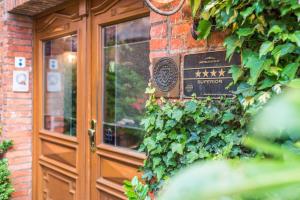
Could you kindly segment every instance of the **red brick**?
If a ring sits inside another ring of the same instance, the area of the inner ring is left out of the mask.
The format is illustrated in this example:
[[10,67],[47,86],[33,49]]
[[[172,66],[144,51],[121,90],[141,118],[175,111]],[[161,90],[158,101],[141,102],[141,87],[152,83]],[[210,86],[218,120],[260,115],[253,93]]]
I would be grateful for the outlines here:
[[15,172],[11,174],[11,177],[15,179],[16,181],[17,178],[30,176],[32,172],[32,170],[30,169],[28,170],[14,171]]
[[9,51],[20,52],[31,52],[32,51],[32,47],[30,46],[20,46],[12,45],[14,46],[9,46],[8,49]]
[[167,17],[163,16],[153,12],[151,12],[150,15],[150,21],[151,23],[155,23],[165,21],[167,20]]
[[172,40],[171,38],[171,50],[183,50],[184,48],[184,43],[182,39],[173,38]]
[[150,50],[155,50],[153,51],[157,50],[161,50],[166,49],[167,45],[167,40],[165,39],[153,39],[151,40],[150,41]]
[[159,52],[150,52],[150,56],[149,54],[150,59],[162,57],[164,57],[168,55],[165,51],[161,51]]
[[190,34],[191,26],[189,23],[185,23],[181,24],[177,24],[172,27],[172,37],[175,37],[181,35],[185,35]]
[[181,22],[182,12],[180,11],[170,16],[170,22],[173,24],[175,24],[179,22],[180,20]]
[[223,43],[225,39],[228,34],[228,32],[213,32],[210,36],[208,40],[208,43],[209,47],[222,47],[223,45]]
[[167,33],[167,25],[166,23],[163,23],[159,24],[151,26],[151,32],[150,30],[151,39],[159,38],[163,38],[166,37]]
[[207,41],[205,40],[195,40],[190,33],[189,35],[188,33],[187,40],[187,48],[206,48],[207,46]]
[[7,31],[8,31],[19,33],[23,33],[21,34],[28,33],[32,33],[32,28],[24,27],[14,25],[10,25],[10,23],[7,27]]

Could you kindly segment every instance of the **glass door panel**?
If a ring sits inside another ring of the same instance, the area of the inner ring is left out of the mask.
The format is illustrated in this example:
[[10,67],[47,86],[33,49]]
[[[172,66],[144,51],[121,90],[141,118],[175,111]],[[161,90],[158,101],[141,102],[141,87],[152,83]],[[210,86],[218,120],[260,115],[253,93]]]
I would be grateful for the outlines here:
[[46,130],[71,136],[76,136],[77,94],[77,34],[67,36],[43,42],[43,56],[44,88],[44,97],[43,101],[44,107],[44,112],[43,116],[44,124],[44,129]]
[[126,147],[132,149],[137,149],[144,135],[144,133],[140,125],[140,121],[144,113],[144,106],[146,99],[144,92],[150,79],[149,65],[150,67],[149,54],[150,24],[149,16],[135,20],[106,27],[103,28],[103,65],[105,70],[104,75],[104,93],[103,132],[103,139],[104,143],[116,146]]

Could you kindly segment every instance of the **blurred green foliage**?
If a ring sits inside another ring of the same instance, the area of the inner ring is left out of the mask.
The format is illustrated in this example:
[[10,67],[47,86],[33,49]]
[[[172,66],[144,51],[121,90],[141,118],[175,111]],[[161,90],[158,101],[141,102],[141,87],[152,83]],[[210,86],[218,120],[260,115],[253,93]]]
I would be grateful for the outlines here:
[[[263,158],[259,157],[245,160],[239,159],[201,162],[181,172],[167,185],[159,199],[164,200],[179,200],[183,199],[188,200],[220,200],[222,199],[231,200],[297,200],[300,196],[300,128],[299,124],[300,118],[300,90],[293,90],[270,103],[256,118],[250,129],[254,133],[244,141],[244,145],[265,155]],[[294,142],[289,145],[280,145],[271,141],[282,138],[294,138]]]

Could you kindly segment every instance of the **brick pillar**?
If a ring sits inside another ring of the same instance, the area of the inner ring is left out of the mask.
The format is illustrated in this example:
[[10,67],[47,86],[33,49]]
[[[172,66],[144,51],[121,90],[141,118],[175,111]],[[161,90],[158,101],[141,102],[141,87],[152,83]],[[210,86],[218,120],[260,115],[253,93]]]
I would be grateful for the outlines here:
[[[10,14],[6,12],[2,1],[0,0],[0,73],[0,106],[0,113],[1,121],[0,123],[3,128],[3,137],[11,139],[14,141],[14,147],[6,156],[9,160],[9,167],[12,173],[12,181],[16,191],[13,195],[12,200],[27,200],[31,199],[32,181],[32,57],[32,41],[33,37],[32,28],[33,22],[29,17]],[[12,87],[14,70],[28,71],[30,75],[30,87],[29,92],[13,92]],[[14,63],[15,57],[26,57],[26,67],[21,69],[15,68]]]

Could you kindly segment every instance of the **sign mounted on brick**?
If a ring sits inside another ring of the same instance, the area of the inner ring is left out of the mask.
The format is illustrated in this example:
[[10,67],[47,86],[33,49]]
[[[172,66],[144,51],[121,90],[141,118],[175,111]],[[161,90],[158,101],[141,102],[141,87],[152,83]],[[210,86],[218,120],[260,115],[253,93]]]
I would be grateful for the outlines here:
[[15,67],[18,68],[24,68],[26,65],[26,58],[24,57],[15,57]]
[[27,71],[14,71],[13,74],[13,91],[16,92],[28,92],[29,90],[29,72]]
[[179,87],[180,79],[180,56],[171,56],[173,57],[169,57],[155,58],[153,59],[152,76],[152,80],[154,85],[156,89],[156,96],[162,96],[171,98],[175,98],[179,97],[180,91]]
[[190,55],[186,55],[184,59],[184,76],[183,81],[184,83],[183,88],[185,97],[191,97],[194,93],[197,97],[204,98],[210,96],[210,97],[217,98],[224,96],[232,97],[234,88],[227,88],[228,85],[233,81],[230,73],[229,72],[231,65],[241,65],[241,58],[239,54],[234,54],[231,60],[229,61],[226,60],[226,51],[214,51],[212,52],[208,52]]

